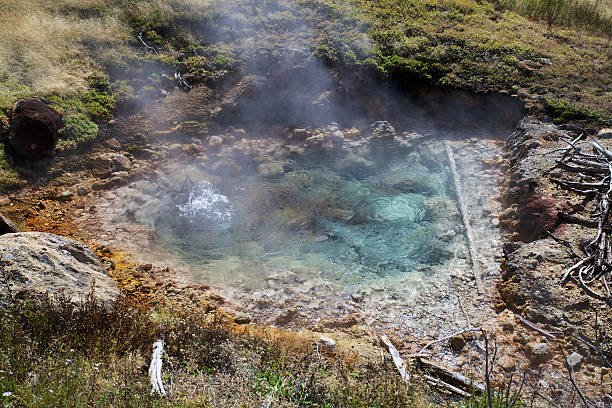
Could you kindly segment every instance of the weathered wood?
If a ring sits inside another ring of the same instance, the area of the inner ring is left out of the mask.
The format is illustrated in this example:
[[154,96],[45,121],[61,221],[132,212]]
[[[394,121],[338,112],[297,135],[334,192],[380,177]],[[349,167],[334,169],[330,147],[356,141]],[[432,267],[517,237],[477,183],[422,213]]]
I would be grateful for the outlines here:
[[476,283],[477,289],[480,295],[485,294],[485,289],[482,280],[482,273],[474,240],[472,229],[469,220],[469,218],[463,197],[461,184],[452,149],[448,141],[444,141],[444,144],[452,175],[457,198],[458,205],[461,215],[472,265],[472,270]]
[[150,381],[152,388],[152,393],[156,393],[162,396],[167,396],[162,380],[161,375],[162,362],[162,358],[164,343],[162,339],[155,341],[153,347],[153,351],[151,359],[151,363],[148,371]]
[[381,337],[382,342],[386,345],[392,357],[394,363],[399,372],[402,379],[406,382],[410,382],[410,375],[406,368],[406,364],[399,354],[397,350],[388,338],[384,334]]
[[558,167],[562,169],[570,172],[581,173],[587,173],[597,175],[599,175],[607,173],[607,170],[602,168],[580,167],[570,165],[564,162],[558,160],[556,163]]
[[436,386],[447,390],[463,397],[471,397],[471,394],[465,391],[451,385],[437,378],[428,375],[424,375],[424,377],[430,385]]
[[594,258],[594,255],[592,255],[588,257],[583,259],[574,265],[565,272],[561,280],[561,284],[566,284],[569,280],[571,277],[571,273],[576,270],[582,266],[586,263],[590,261]]
[[459,373],[425,359],[419,357],[419,363],[438,377],[442,378],[446,383],[453,384],[458,387],[463,387],[475,393],[482,393],[486,390],[485,386],[471,379],[470,379]]

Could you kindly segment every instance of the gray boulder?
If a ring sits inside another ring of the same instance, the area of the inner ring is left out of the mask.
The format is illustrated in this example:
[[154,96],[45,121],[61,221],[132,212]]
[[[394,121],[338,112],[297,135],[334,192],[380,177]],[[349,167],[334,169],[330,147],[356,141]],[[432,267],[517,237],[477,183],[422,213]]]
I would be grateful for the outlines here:
[[9,294],[8,284],[13,295],[19,295],[23,293],[30,293],[36,295],[47,293],[51,295],[61,293],[71,298],[72,302],[79,302],[86,299],[94,286],[93,296],[105,302],[113,301],[120,293],[116,283],[107,273],[101,262],[95,253],[85,245],[76,241],[49,233],[37,232],[8,233],[0,237],[0,268],[1,272],[0,291],[0,296],[4,297]]

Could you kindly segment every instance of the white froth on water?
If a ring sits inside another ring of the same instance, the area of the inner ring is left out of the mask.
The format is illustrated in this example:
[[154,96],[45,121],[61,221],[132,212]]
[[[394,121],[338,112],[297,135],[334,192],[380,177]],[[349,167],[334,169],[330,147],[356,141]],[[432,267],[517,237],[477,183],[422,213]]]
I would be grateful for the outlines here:
[[228,197],[218,192],[210,182],[204,181],[193,187],[190,192],[189,197],[186,203],[178,205],[179,215],[188,219],[192,222],[201,221],[208,221],[216,223],[225,224],[231,223],[233,214],[233,207]]

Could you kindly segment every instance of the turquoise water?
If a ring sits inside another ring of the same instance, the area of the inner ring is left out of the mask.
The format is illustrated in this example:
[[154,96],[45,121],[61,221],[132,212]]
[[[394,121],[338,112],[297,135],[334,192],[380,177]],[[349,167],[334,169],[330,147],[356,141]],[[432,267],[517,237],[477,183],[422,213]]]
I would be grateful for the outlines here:
[[375,278],[395,276],[417,270],[435,274],[436,268],[451,260],[462,241],[453,190],[442,148],[433,143],[414,148],[381,150],[368,148],[343,149],[341,153],[282,154],[272,162],[250,157],[242,158],[240,172],[229,175],[212,171],[198,180],[188,180],[175,202],[155,223],[159,238],[156,244],[181,257],[188,264],[200,268],[212,284],[251,281],[251,286],[258,286],[267,275],[278,269],[289,269],[300,274],[315,276],[349,285]]

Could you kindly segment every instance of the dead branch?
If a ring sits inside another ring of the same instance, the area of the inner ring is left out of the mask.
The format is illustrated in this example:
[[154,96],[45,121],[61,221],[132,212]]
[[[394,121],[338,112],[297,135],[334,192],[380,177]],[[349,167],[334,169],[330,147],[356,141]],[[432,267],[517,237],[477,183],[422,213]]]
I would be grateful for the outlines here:
[[524,324],[526,326],[538,332],[543,335],[556,340],[556,336],[555,336],[551,333],[541,328],[535,324],[519,315],[516,315],[520,322]]
[[386,345],[392,357],[394,363],[399,372],[402,379],[406,382],[410,382],[410,375],[406,368],[406,364],[399,354],[399,353],[388,338],[384,334],[381,337],[382,342]]
[[427,381],[428,384],[442,388],[454,393],[463,397],[471,397],[471,394],[458,388],[451,385],[437,378],[428,375],[424,375],[424,377]]
[[459,373],[422,358],[418,358],[419,363],[425,368],[448,383],[453,384],[458,387],[462,387],[475,393],[481,393],[485,392],[485,386],[466,377]]
[[460,335],[465,333],[479,331],[482,329],[480,328],[469,328],[454,333],[449,335],[432,341],[428,343],[419,351],[418,355],[420,355],[428,348],[432,345],[441,342],[451,339],[452,337]]
[[138,37],[137,37],[140,41],[146,48],[147,49],[151,50],[156,54],[158,55],[159,53],[155,47],[149,45],[144,41],[142,32],[140,33],[139,33]]
[[161,375],[162,361],[163,347],[164,345],[163,340],[156,340],[153,346],[153,351],[151,359],[151,363],[148,371],[150,381],[152,388],[152,393],[156,393],[162,396],[167,396],[162,380]]
[[[564,171],[560,177],[551,177],[551,181],[563,188],[578,194],[594,197],[596,196],[599,213],[594,219],[586,219],[569,214],[559,213],[559,219],[564,222],[572,223],[591,228],[596,228],[597,232],[593,238],[583,249],[584,254],[581,259],[566,270],[561,278],[561,284],[565,285],[570,281],[577,283],[585,293],[612,306],[612,296],[608,283],[608,279],[612,273],[612,246],[610,239],[612,228],[609,224],[610,213],[611,209],[610,196],[612,192],[612,151],[603,146],[600,142],[591,137],[588,146],[593,148],[593,155],[586,155],[577,143],[582,139],[582,135],[571,141],[561,140],[569,145],[557,161],[557,168]],[[568,177],[567,172],[581,175],[588,174],[580,181],[575,181],[575,177]],[[602,289],[594,288],[600,281]]]

